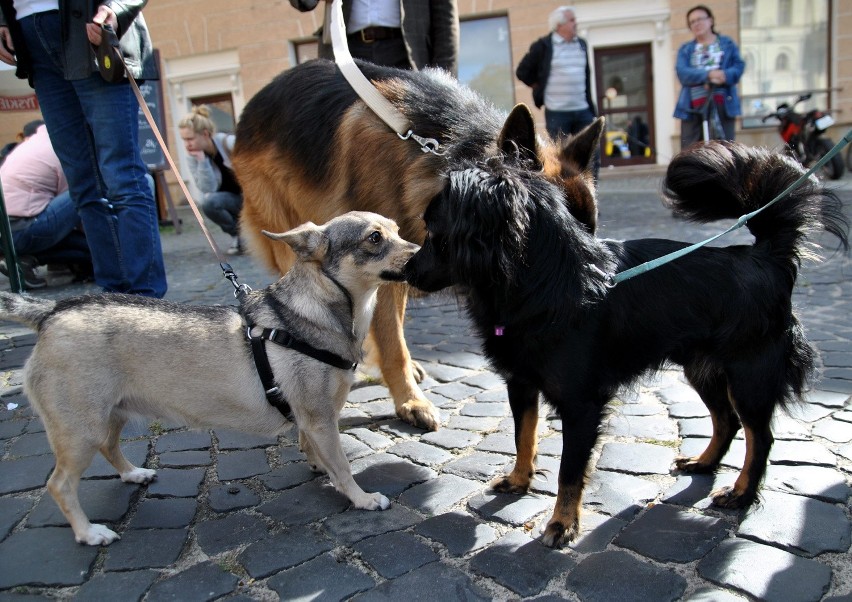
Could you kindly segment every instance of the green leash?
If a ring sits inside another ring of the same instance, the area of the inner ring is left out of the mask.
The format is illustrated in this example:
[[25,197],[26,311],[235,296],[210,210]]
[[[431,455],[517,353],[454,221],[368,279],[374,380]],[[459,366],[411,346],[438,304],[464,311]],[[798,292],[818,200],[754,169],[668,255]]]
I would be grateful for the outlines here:
[[781,193],[763,207],[742,216],[728,229],[712,237],[679,250],[613,275],[607,275],[609,281],[608,286],[613,287],[623,281],[647,272],[688,254],[745,225],[750,219],[777,202],[789,194],[829,161],[832,157],[838,153],[848,144],[852,141],[852,129],[850,129],[842,139],[808,171]]

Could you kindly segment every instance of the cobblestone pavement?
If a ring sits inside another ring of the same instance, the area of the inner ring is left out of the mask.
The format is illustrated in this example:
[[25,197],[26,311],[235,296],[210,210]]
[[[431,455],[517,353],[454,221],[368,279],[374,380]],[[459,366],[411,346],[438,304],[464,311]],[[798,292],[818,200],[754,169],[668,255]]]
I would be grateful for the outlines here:
[[[761,504],[744,513],[710,508],[706,495],[715,485],[731,483],[744,458],[744,441],[737,439],[716,476],[685,476],[670,472],[674,455],[702,450],[712,429],[706,410],[677,369],[666,370],[614,400],[585,494],[581,538],[561,551],[546,549],[535,538],[553,509],[561,441],[559,419],[542,419],[539,465],[546,470],[528,496],[497,495],[487,488],[489,480],[512,464],[514,449],[511,419],[504,384],[488,367],[455,299],[437,295],[410,303],[405,329],[412,354],[430,373],[422,388],[441,411],[443,428],[427,434],[397,420],[385,387],[365,377],[352,391],[341,421],[342,438],[357,481],[366,491],[380,491],[393,500],[389,511],[371,512],[348,509],[348,501],[308,468],[291,431],[277,440],[230,432],[192,431],[143,420],[128,426],[123,447],[133,463],[158,468],[158,480],[147,486],[122,484],[102,457],[94,462],[81,486],[81,500],[92,520],[106,522],[123,537],[107,548],[79,546],[44,486],[54,463],[42,426],[21,391],[21,368],[35,340],[30,330],[0,322],[0,601],[50,597],[101,600],[317,599],[400,600],[508,599],[625,601],[672,600],[852,600],[850,545],[852,462],[852,261],[836,254],[823,264],[806,264],[794,295],[809,336],[821,351],[821,379],[804,404],[779,417]],[[675,221],[658,202],[659,175],[601,178],[601,235],[616,238],[658,236],[697,241],[721,230],[720,225],[698,226]],[[184,233],[163,232],[172,301],[234,304],[232,294],[189,211],[182,209]],[[257,288],[273,278],[247,256],[231,262],[242,281]],[[37,296],[56,298],[95,290],[92,285],[67,284],[34,291]],[[840,187],[852,209],[852,180]],[[738,232],[722,241],[727,245],[748,236]]]

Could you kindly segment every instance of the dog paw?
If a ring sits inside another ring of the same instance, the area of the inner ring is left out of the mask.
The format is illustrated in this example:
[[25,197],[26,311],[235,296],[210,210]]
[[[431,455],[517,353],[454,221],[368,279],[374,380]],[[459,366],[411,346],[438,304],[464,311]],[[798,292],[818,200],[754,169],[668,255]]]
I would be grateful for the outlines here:
[[713,472],[716,467],[698,462],[698,457],[677,456],[674,461],[675,468],[680,471],[696,474]]
[[725,486],[711,492],[710,497],[714,505],[721,508],[732,509],[738,509],[747,507],[754,501],[755,495],[749,495],[744,491],[740,491],[731,486]]
[[523,483],[514,481],[511,474],[493,479],[489,484],[490,488],[496,492],[500,493],[523,494],[527,492],[530,484],[529,480]]
[[397,407],[397,415],[404,421],[416,427],[429,431],[437,431],[440,426],[440,417],[437,408],[430,402],[424,398],[423,400],[411,400]]
[[377,510],[387,510],[390,506],[390,502],[387,497],[380,493],[376,492],[371,494],[365,494],[365,501],[359,504],[354,504],[358,508],[372,511]]
[[555,548],[559,548],[575,539],[579,533],[579,520],[574,520],[569,529],[560,521],[551,520],[544,529],[542,533],[541,539],[542,544],[548,547]]
[[119,535],[105,526],[97,524],[91,524],[85,532],[75,536],[76,542],[93,546],[108,545],[114,541],[120,539]]
[[146,484],[152,482],[156,477],[156,471],[151,469],[147,469],[135,467],[130,471],[120,474],[120,477],[123,482],[129,483]]

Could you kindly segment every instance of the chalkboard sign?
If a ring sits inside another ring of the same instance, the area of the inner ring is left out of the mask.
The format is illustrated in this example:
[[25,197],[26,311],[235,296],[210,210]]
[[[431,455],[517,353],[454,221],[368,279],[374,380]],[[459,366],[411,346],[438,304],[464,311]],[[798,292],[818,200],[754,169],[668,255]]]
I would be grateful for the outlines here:
[[[156,136],[144,113],[140,107],[138,111],[138,136],[142,160],[151,172],[167,169],[168,165],[165,155],[157,140]],[[161,79],[152,79],[139,83],[139,88],[149,110],[164,141],[167,141],[165,125],[162,84]],[[153,49],[153,60],[157,67],[157,72],[161,74],[159,50]]]
[[[141,108],[138,110],[139,141],[142,159],[150,171],[154,171],[166,168],[167,162],[163,151],[158,142],[154,132],[147,120]],[[165,127],[165,121],[163,111],[163,94],[160,80],[147,80],[139,85],[140,91],[164,140],[166,140]]]

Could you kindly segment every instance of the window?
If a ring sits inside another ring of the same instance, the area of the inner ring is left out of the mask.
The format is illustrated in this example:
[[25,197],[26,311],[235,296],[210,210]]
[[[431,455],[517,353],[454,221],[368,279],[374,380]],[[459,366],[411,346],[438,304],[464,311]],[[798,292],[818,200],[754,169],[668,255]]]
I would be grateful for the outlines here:
[[754,26],[754,16],[755,0],[741,0],[740,5],[740,23],[742,28],[750,28]]
[[[807,8],[792,14],[792,2],[788,0],[754,0],[740,4],[740,52],[747,64],[740,85],[742,97],[743,127],[762,127],[761,118],[775,109],[778,104],[792,101],[799,93],[812,92],[812,98],[797,108],[807,110],[817,107],[825,109],[830,107],[828,90],[830,86],[828,57],[829,51],[828,23],[833,0],[808,3]],[[776,23],[788,23],[782,33],[772,25]],[[752,14],[747,18],[743,11],[748,11]]]
[[499,108],[509,111],[514,105],[514,86],[508,16],[497,16],[486,18],[465,20],[460,22],[460,42],[458,79],[481,94]]
[[792,25],[792,0],[778,0],[777,24],[780,26],[788,26]]
[[295,60],[295,64],[301,64],[307,61],[318,57],[319,45],[315,37],[309,40],[293,42],[293,52]]
[[232,98],[230,94],[219,94],[211,96],[195,97],[190,100],[193,106],[207,105],[210,110],[210,118],[215,125],[218,132],[233,133],[236,125],[234,107]]
[[[499,108],[509,111],[514,105],[514,75],[512,64],[508,16],[496,16],[484,18],[464,20],[460,22],[460,42],[458,79],[481,94]],[[318,44],[314,38],[291,42],[291,58],[296,65],[317,57],[318,53]]]

